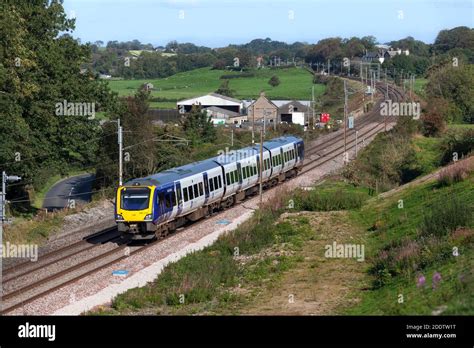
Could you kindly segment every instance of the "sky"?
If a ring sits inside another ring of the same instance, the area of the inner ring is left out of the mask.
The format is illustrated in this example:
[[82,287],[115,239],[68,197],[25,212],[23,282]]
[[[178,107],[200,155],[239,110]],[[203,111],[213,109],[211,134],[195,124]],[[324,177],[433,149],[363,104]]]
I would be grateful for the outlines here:
[[76,28],[72,35],[83,42],[108,41],[126,41],[137,39],[143,43],[150,43],[155,46],[164,45],[170,41],[188,42],[209,47],[222,47],[231,44],[242,44],[257,38],[269,38],[290,43],[296,41],[315,43],[321,39],[329,37],[375,36],[380,44],[410,36],[431,44],[440,30],[461,26],[474,27],[474,0],[277,0],[63,0],[67,16],[76,19]]

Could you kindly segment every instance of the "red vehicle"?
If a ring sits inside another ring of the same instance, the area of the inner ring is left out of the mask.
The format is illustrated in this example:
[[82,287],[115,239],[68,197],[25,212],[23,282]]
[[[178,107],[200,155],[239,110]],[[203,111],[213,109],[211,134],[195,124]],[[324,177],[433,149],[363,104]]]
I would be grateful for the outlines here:
[[325,123],[329,122],[330,120],[330,114],[328,113],[321,113],[320,116],[320,122]]

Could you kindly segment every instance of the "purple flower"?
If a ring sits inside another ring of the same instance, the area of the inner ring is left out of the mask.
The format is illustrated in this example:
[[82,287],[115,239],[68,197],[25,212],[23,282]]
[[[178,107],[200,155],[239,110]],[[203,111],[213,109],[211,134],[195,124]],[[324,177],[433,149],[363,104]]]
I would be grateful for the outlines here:
[[418,277],[417,282],[417,287],[421,287],[425,285],[426,279],[424,275],[422,275]]
[[439,272],[435,272],[433,275],[432,282],[433,289],[437,289],[436,288],[442,279],[441,274]]

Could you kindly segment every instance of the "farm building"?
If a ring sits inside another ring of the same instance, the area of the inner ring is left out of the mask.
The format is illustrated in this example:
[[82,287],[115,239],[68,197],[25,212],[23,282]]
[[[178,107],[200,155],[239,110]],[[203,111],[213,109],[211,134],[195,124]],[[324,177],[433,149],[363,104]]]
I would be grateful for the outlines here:
[[193,105],[200,105],[203,109],[211,107],[215,107],[239,114],[240,114],[243,105],[242,101],[215,93],[211,93],[200,97],[197,97],[176,102],[178,110],[184,109],[185,112],[188,112],[192,109]]
[[240,113],[214,106],[209,107],[202,109],[207,112],[207,115],[211,117],[211,121],[215,124],[232,124],[237,123],[233,121],[235,120],[242,117],[243,117]]
[[[301,119],[305,120],[308,116],[308,112],[311,110],[308,104],[294,100],[281,105],[278,109],[278,118],[283,122],[292,123],[296,123],[301,124]],[[298,119],[298,121],[295,120]]]
[[247,108],[248,118],[250,122],[262,122],[264,119],[270,122],[278,122],[277,115],[278,117],[278,107],[273,102],[266,98],[265,94],[266,93],[262,92],[259,98],[250,104]]

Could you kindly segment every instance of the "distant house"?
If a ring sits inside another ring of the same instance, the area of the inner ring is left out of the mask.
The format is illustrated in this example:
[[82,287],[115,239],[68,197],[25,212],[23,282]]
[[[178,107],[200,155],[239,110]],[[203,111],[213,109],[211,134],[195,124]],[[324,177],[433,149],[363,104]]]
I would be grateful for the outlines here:
[[378,51],[374,52],[366,52],[362,57],[362,61],[369,62],[377,62],[382,63],[386,60],[390,59],[398,55],[402,55],[402,54],[407,56],[409,55],[409,51],[408,49],[404,50],[398,48],[394,49],[387,45],[377,45],[378,49]]
[[383,63],[383,62],[385,59],[386,58],[384,52],[380,51],[376,51],[378,52],[366,52],[362,57],[362,61],[367,62],[372,62]]
[[296,123],[295,118],[296,116],[305,118],[304,116],[308,117],[308,113],[310,109],[309,105],[307,105],[295,100],[289,102],[278,107],[278,118],[283,122],[292,123]]
[[247,109],[248,115],[248,120],[252,122],[261,122],[265,120],[269,122],[278,122],[278,107],[271,101],[265,97],[265,93],[262,92],[259,98],[250,104]]
[[110,79],[111,77],[111,75],[107,74],[99,74],[99,79]]
[[177,107],[179,111],[183,110],[188,113],[192,108],[195,105],[199,106],[203,109],[212,107],[216,107],[226,111],[235,113],[240,115],[243,104],[241,100],[236,99],[215,93],[211,93],[206,95],[189,99],[183,100],[177,102]]
[[151,83],[146,83],[142,85],[142,89],[147,90],[145,91],[150,91],[154,89],[154,85]]

